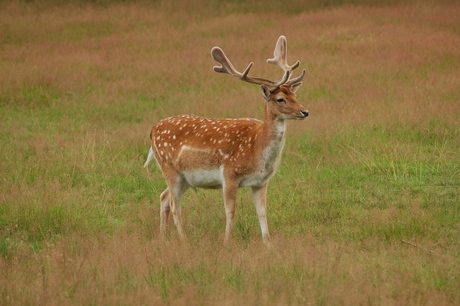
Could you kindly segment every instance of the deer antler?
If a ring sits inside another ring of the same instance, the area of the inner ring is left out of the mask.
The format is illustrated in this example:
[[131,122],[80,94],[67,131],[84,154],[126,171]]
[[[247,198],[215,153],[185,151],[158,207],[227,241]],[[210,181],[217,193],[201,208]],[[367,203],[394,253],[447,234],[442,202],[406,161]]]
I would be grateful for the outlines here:
[[290,72],[286,71],[282,79],[276,82],[261,78],[253,77],[248,76],[249,71],[253,65],[252,61],[248,66],[243,73],[238,72],[234,67],[221,48],[217,47],[213,47],[211,51],[212,58],[221,64],[223,66],[214,66],[214,71],[221,73],[226,73],[241,80],[251,83],[260,85],[263,84],[270,87],[278,87],[287,82],[289,79]]
[[300,65],[300,61],[297,61],[294,65],[290,66],[287,63],[287,41],[284,35],[280,36],[276,44],[274,51],[274,58],[270,59],[267,59],[267,63],[277,65],[285,71],[291,71],[295,69]]
[[[293,66],[289,66],[287,62],[287,42],[286,37],[283,35],[279,37],[279,38],[276,44],[274,52],[274,57],[271,59],[267,59],[267,63],[277,65],[281,68],[286,72],[288,71],[292,76],[292,71],[296,69],[300,65],[300,61],[297,61]],[[304,69],[299,77],[287,81],[286,84],[291,85],[295,83],[299,82],[304,78],[306,71]]]
[[213,68],[215,72],[226,73],[241,80],[251,83],[260,85],[263,84],[270,87],[275,88],[285,84],[291,85],[301,81],[305,75],[305,69],[300,76],[294,79],[290,80],[290,76],[292,75],[292,71],[300,65],[300,61],[297,61],[294,65],[290,66],[287,63],[287,41],[285,36],[280,36],[275,47],[274,54],[274,58],[266,60],[268,63],[277,65],[282,68],[285,72],[282,79],[276,82],[261,78],[247,76],[254,63],[250,63],[243,73],[238,72],[234,67],[221,48],[217,47],[212,47],[211,54],[212,58],[221,64],[223,66],[216,66]]

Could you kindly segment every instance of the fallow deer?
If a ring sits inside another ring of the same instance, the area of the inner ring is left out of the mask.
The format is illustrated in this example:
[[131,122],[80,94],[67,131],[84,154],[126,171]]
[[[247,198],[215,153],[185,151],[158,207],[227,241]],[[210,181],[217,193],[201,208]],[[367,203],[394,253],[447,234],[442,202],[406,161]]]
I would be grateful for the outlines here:
[[251,62],[242,74],[236,70],[221,48],[215,46],[211,51],[212,58],[222,65],[213,67],[215,72],[226,73],[243,81],[260,85],[262,94],[266,102],[263,121],[248,118],[232,119],[215,119],[200,117],[193,115],[181,115],[167,118],[160,121],[153,127],[150,134],[151,144],[145,168],[154,157],[163,173],[167,186],[160,197],[161,204],[160,235],[166,239],[168,217],[171,210],[180,238],[185,239],[181,218],[180,200],[185,191],[191,188],[222,188],[226,215],[225,245],[229,242],[234,221],[235,209],[238,188],[251,186],[254,203],[259,219],[263,243],[270,245],[270,239],[266,216],[266,197],[268,182],[279,166],[286,136],[286,119],[305,119],[309,113],[296,99],[295,93],[300,86],[305,75],[305,69],[299,77],[291,79],[292,71],[300,65],[299,61],[290,67],[287,62],[287,42],[285,36],[280,36],[274,49],[274,58],[268,59],[266,63],[275,64],[285,70],[282,79],[276,82],[260,78],[247,76],[253,64]]

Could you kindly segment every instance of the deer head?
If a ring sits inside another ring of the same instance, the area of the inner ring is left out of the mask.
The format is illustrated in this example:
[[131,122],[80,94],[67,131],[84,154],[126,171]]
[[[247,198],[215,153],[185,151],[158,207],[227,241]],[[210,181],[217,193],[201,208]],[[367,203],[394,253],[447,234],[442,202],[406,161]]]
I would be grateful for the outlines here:
[[274,115],[279,112],[278,119],[303,119],[307,117],[309,113],[297,102],[295,93],[302,84],[302,80],[306,72],[304,68],[301,75],[295,78],[291,79],[292,73],[300,64],[299,60],[293,65],[289,65],[287,61],[287,41],[285,36],[280,36],[276,44],[274,51],[274,57],[267,60],[267,63],[277,65],[284,71],[283,77],[278,81],[272,81],[265,79],[256,77],[252,77],[248,75],[253,63],[251,62],[242,74],[236,70],[222,49],[218,47],[211,48],[211,57],[222,65],[213,67],[215,72],[226,73],[241,80],[249,83],[261,85],[262,94],[267,102],[269,103]]

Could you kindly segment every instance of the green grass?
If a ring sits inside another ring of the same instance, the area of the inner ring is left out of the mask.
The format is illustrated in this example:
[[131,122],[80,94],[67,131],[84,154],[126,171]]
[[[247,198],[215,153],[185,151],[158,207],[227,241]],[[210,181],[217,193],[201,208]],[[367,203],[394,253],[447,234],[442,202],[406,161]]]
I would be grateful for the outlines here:
[[[63,3],[59,1],[29,2],[1,1],[0,10],[0,304],[244,304],[428,304],[459,304],[460,232],[460,96],[459,5],[453,2],[407,1],[401,4],[391,1],[378,5],[363,1],[319,3],[263,6],[262,2],[212,2],[204,8],[199,1],[184,3],[181,9],[167,3],[127,3],[106,1]],[[308,73],[297,95],[312,115],[305,121],[288,123],[288,137],[280,169],[270,182],[268,220],[275,249],[266,249],[261,242],[259,226],[249,189],[239,191],[232,246],[223,247],[225,216],[220,190],[189,191],[183,199],[183,220],[189,243],[181,244],[171,222],[169,243],[159,240],[159,196],[166,184],[154,163],[147,169],[142,168],[148,151],[150,127],[163,117],[184,113],[215,117],[261,117],[264,101],[256,87],[213,72],[209,51],[215,44],[224,48],[239,70],[254,60],[253,74],[269,78],[279,78],[279,69],[265,65],[279,34],[288,36],[290,61],[301,60]]]

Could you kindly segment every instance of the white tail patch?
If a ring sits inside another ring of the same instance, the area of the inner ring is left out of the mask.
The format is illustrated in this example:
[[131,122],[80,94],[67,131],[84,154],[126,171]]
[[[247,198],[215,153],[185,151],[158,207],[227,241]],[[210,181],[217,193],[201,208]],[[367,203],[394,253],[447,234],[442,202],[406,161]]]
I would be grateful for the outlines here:
[[154,154],[152,148],[150,147],[148,154],[148,156],[146,161],[143,167],[146,168],[149,164],[154,158]]

